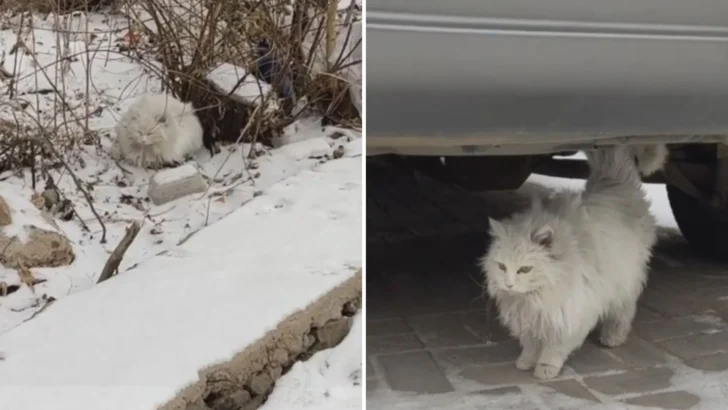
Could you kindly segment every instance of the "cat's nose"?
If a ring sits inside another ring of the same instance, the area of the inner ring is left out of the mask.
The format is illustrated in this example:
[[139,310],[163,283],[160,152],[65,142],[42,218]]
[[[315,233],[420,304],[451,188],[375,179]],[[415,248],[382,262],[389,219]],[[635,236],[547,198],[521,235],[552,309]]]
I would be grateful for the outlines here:
[[514,286],[514,284],[509,284],[507,282],[505,286],[509,289],[512,289]]

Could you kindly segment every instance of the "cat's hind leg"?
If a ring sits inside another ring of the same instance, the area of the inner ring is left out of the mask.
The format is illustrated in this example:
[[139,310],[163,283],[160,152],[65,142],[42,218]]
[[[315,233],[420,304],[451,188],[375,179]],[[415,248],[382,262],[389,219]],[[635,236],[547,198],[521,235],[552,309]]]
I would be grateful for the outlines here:
[[615,347],[625,343],[631,330],[633,320],[635,316],[637,308],[637,299],[628,301],[625,300],[612,304],[607,315],[602,321],[600,329],[600,343],[605,346],[610,347]]
[[541,347],[541,343],[537,340],[529,336],[520,336],[520,342],[522,349],[521,353],[515,363],[516,367],[521,370],[530,370],[534,368],[539,358]]

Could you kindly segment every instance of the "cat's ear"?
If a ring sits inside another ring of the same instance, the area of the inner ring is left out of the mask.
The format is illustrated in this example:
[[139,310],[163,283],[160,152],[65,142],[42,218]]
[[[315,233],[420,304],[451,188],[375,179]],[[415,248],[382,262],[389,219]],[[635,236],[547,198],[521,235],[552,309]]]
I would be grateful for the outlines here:
[[505,234],[505,229],[503,225],[503,224],[492,218],[489,218],[490,234],[494,237],[504,236]]
[[540,246],[545,248],[550,249],[553,243],[554,233],[553,229],[548,225],[544,225],[539,228],[533,231],[531,237],[532,241]]

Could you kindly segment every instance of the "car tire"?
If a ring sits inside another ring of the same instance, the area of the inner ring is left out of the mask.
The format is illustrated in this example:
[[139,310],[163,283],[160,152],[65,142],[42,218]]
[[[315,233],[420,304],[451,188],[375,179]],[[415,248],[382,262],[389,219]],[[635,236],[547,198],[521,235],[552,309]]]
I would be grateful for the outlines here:
[[699,253],[705,256],[723,261],[728,261],[728,209],[717,209],[690,195],[673,185],[667,184],[666,189],[671,208],[677,224],[688,243]]

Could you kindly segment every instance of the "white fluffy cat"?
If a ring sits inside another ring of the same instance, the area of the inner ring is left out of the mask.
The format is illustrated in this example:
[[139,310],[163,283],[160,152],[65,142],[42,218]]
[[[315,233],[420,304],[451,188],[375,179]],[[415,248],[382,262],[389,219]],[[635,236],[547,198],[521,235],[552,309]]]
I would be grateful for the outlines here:
[[111,154],[115,157],[136,166],[154,168],[183,163],[187,156],[202,148],[203,144],[202,136],[203,130],[191,104],[186,104],[167,94],[144,94],[132,103],[122,116],[115,129],[116,137]]
[[635,158],[642,164],[651,164],[647,171],[659,169],[665,161],[654,157],[660,150],[637,150],[624,146],[597,149],[587,154],[592,171],[583,193],[561,192],[546,200],[534,199],[533,208],[500,222],[491,219],[492,245],[481,261],[489,294],[498,307],[500,320],[520,342],[523,350],[515,365],[521,370],[533,369],[535,377],[548,380],[558,375],[569,355],[581,346],[592,329],[600,322],[600,342],[608,347],[617,346],[626,342],[637,307],[637,302],[647,279],[647,267],[656,238],[656,221],[649,211],[649,203],[641,189],[641,183]]

